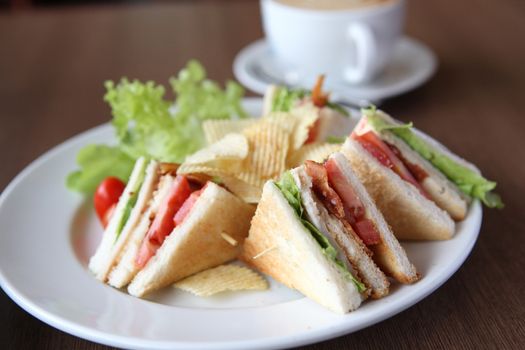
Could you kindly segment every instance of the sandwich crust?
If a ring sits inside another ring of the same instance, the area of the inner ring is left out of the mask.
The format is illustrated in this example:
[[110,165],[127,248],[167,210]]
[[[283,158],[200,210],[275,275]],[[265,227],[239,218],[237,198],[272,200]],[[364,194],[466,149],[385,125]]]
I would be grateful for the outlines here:
[[341,221],[329,213],[328,211],[315,195],[312,189],[312,181],[302,166],[291,171],[298,186],[300,188],[303,204],[309,219],[322,233],[333,241],[334,246],[339,246],[342,252],[340,260],[348,262],[355,275],[359,277],[362,281],[370,290],[370,296],[375,299],[388,295],[390,283],[382,271],[376,265],[371,257],[371,253],[364,244],[351,227],[345,227]]
[[405,283],[412,283],[420,279],[420,277],[414,266],[409,260],[404,249],[394,235],[386,221],[374,202],[358,178],[357,174],[352,170],[348,161],[342,153],[336,152],[331,156],[336,162],[341,170],[352,186],[358,197],[364,206],[367,218],[373,222],[377,229],[380,237],[380,243],[369,246],[373,253],[373,259],[382,271],[395,278],[398,282]]
[[414,186],[401,179],[398,175],[381,164],[358,143],[348,137],[341,150],[350,162],[352,167],[389,224],[392,228],[395,235],[398,239],[423,240],[442,240],[449,239],[453,236],[455,228],[454,222],[446,212],[435,205],[435,203],[422,196]]
[[[113,215],[113,219],[109,223],[95,254],[90,258],[89,267],[97,279],[106,282],[109,274],[113,267],[117,262],[132,233],[153,193],[154,185],[157,181],[158,177],[158,163],[154,161],[150,161],[145,171],[145,176],[142,184],[139,190],[137,201],[132,210],[127,221],[119,234],[116,232],[120,223],[116,221],[117,215]],[[126,205],[129,199],[133,194],[130,190],[134,183],[138,182],[141,175],[142,175],[140,170],[146,161],[144,158],[140,158],[136,163],[126,187],[117,204],[115,213],[126,210]]]
[[[255,210],[253,206],[246,203],[223,188],[209,181],[207,186],[195,203],[191,211],[181,225],[177,226],[160,247],[156,254],[136,276],[128,287],[129,294],[141,297],[157,289],[164,287],[193,274],[221,264],[236,258],[240,251],[242,244],[248,233],[250,222]],[[227,234],[237,241],[238,245],[232,245],[225,240],[221,234]]]
[[[385,131],[380,135],[384,140],[398,148],[406,160],[421,167],[428,175],[423,181],[422,185],[426,192],[431,196],[433,200],[439,207],[448,212],[451,217],[456,220],[463,220],[467,212],[467,204],[469,198],[462,194],[458,187],[444,176],[439,170],[435,168],[432,164],[422,157],[403,141],[389,131]],[[386,114],[382,113],[379,115],[383,116]]]
[[147,209],[142,215],[137,225],[133,230],[127,244],[122,250],[120,257],[118,258],[118,262],[109,275],[107,283],[116,288],[121,288],[129,284],[130,282],[140,270],[135,261],[143,240],[149,229],[152,221],[158,211],[163,200],[169,193],[172,183],[176,179],[170,174],[166,174],[157,181],[158,185],[149,204]]
[[337,313],[345,313],[356,309],[361,303],[363,297],[352,282],[346,280],[335,264],[324,255],[318,244],[301,222],[280,191],[272,181],[268,181],[263,188],[263,194],[251,223],[250,233],[244,244],[242,258],[247,263],[291,288],[295,289],[322,305]]
[[274,99],[278,88],[276,85],[269,85],[266,90],[264,96],[263,101],[263,105],[262,116],[266,116],[272,112],[273,102]]

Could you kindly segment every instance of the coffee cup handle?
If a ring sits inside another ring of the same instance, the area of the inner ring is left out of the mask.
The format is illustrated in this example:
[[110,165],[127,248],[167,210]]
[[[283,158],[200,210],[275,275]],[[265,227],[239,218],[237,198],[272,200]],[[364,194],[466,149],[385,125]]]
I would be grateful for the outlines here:
[[347,81],[354,83],[364,82],[372,78],[373,72],[373,65],[372,63],[376,57],[377,53],[377,46],[375,38],[371,28],[361,23],[352,23],[348,29],[348,38],[355,46],[355,64],[352,66],[345,69],[344,74]]

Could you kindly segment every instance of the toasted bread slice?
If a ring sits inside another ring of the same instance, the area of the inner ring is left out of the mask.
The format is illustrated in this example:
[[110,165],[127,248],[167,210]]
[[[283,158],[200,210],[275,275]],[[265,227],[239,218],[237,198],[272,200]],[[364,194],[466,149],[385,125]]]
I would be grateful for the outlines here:
[[[94,273],[96,278],[106,283],[108,275],[113,267],[117,262],[119,256],[123,248],[127,243],[144,210],[152,195],[154,187],[158,177],[158,162],[152,161],[146,166],[146,160],[143,158],[139,158],[135,165],[127,185],[119,199],[113,215],[104,233],[102,240],[97,249],[95,255],[91,257],[89,264],[89,269]],[[122,218],[127,210],[134,192],[138,186],[139,190],[136,202],[133,206],[126,222],[122,224]]]
[[273,102],[276,96],[277,90],[278,90],[278,86],[274,85],[269,85],[266,90],[264,95],[263,102],[262,116],[266,116],[272,112]]
[[129,284],[134,277],[139,272],[140,268],[135,262],[140,247],[163,200],[168,194],[175,177],[170,174],[165,174],[158,180],[158,184],[148,207],[142,215],[137,225],[133,230],[127,244],[122,250],[121,256],[118,258],[118,262],[109,275],[108,279],[108,283],[114,287],[121,288]]
[[404,249],[399,243],[388,224],[361,182],[356,174],[352,169],[349,162],[342,153],[336,152],[329,157],[334,160],[349,182],[353,189],[365,208],[366,218],[372,221],[377,229],[380,237],[380,243],[369,247],[373,252],[373,259],[380,268],[387,274],[395,278],[398,282],[405,283],[412,283],[418,280],[420,276],[417,272],[415,267],[409,260]]
[[[455,220],[462,220],[466,217],[468,203],[471,199],[461,192],[458,187],[445,176],[428,161],[415,151],[401,139],[389,131],[386,130],[380,133],[381,138],[388,143],[396,147],[407,161],[418,166],[424,170],[428,175],[421,184],[425,190],[439,207],[448,212],[451,217]],[[419,131],[418,135],[426,140],[433,147],[446,154],[451,158],[463,165],[473,169],[477,172],[480,172],[473,165],[463,160],[456,156],[452,156],[450,151],[436,141],[430,142],[431,138]],[[376,115],[393,124],[398,124],[398,122],[382,111],[377,111]]]
[[346,227],[326,209],[316,196],[312,189],[312,183],[311,179],[302,166],[291,171],[293,177],[301,192],[301,198],[309,220],[327,237],[331,237],[342,250],[352,269],[355,273],[370,290],[372,298],[380,298],[389,294],[389,287],[390,283],[384,274],[376,265],[370,256],[368,250],[361,240],[354,232],[351,227]]
[[322,305],[335,312],[344,313],[354,310],[360,305],[364,297],[358,290],[353,282],[347,281],[334,262],[324,255],[319,245],[302,223],[281,192],[271,180],[264,185],[263,193],[251,225],[249,237],[245,241],[242,256],[243,260],[289,287],[297,290]]
[[341,150],[349,161],[353,169],[380,210],[388,223],[392,228],[395,235],[398,239],[425,240],[442,240],[449,239],[453,236],[455,229],[455,224],[448,214],[434,203],[420,194],[416,187],[403,180],[391,170],[380,163],[357,142],[348,137]]
[[[139,271],[128,287],[128,292],[132,295],[141,297],[157,289],[164,287],[190,275],[235,259],[239,253],[243,242],[248,233],[251,219],[255,211],[254,207],[246,203],[223,188],[209,181],[204,190],[195,203],[192,209],[181,225],[177,226],[165,240],[155,255],[149,261],[143,269]],[[225,233],[239,243],[233,245],[222,237]]]

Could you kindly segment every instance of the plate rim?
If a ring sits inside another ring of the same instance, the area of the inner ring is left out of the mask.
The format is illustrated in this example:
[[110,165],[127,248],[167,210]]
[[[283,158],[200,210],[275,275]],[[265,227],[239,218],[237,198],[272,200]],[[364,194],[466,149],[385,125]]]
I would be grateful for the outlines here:
[[[473,233],[467,247],[450,263],[449,267],[428,283],[432,286],[421,292],[419,288],[411,293],[417,296],[411,299],[403,299],[403,302],[395,307],[390,307],[389,311],[350,328],[344,320],[328,327],[306,331],[296,335],[277,336],[263,339],[257,338],[250,340],[220,341],[206,342],[168,341],[162,340],[158,341],[103,332],[75,322],[41,307],[17,289],[5,275],[4,267],[0,266],[0,286],[9,297],[24,310],[41,321],[55,328],[78,337],[103,344],[137,349],[146,348],[164,349],[172,347],[198,349],[209,348],[220,349],[265,348],[300,346],[326,340],[357,331],[382,321],[393,316],[414,305],[432,293],[447,281],[462,265],[470,254],[477,241],[481,227],[483,214],[481,204],[475,200],[469,209],[470,214],[479,216],[472,229]],[[82,132],[51,148],[29,164],[17,175],[13,178],[0,195],[0,211],[18,186],[37,168],[59,154],[74,146],[87,142],[95,135],[108,131],[110,124],[106,123]],[[246,98],[243,102],[262,104],[261,98]],[[305,298],[293,302],[305,300]]]

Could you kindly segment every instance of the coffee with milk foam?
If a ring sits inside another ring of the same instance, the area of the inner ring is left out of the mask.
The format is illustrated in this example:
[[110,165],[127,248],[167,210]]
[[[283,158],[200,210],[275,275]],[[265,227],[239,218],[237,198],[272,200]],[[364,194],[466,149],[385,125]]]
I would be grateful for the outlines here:
[[284,5],[300,8],[303,8],[313,10],[346,10],[357,9],[365,7],[383,5],[397,1],[395,0],[275,0],[275,1]]

